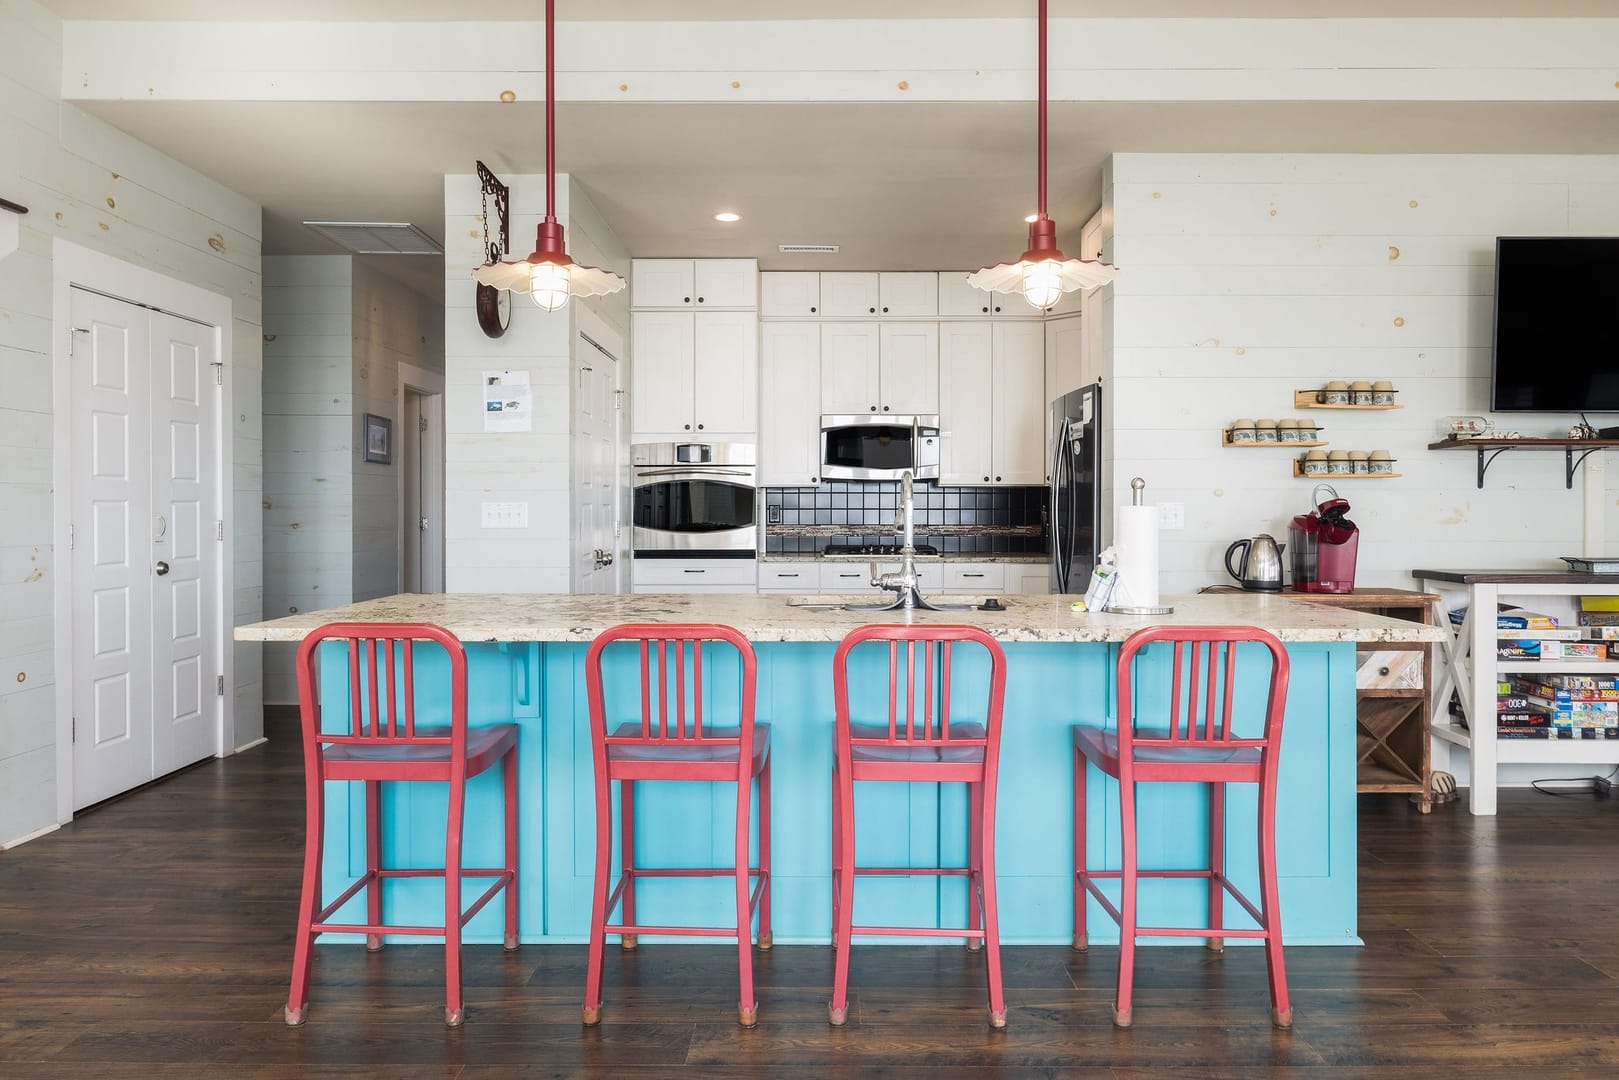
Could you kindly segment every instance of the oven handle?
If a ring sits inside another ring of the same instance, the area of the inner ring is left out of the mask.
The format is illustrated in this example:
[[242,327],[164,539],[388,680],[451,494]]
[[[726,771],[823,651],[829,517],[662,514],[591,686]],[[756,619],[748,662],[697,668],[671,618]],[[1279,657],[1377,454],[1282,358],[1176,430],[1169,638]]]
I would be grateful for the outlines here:
[[754,469],[733,469],[717,468],[696,470],[684,468],[637,468],[635,472],[636,478],[679,476],[695,479],[703,479],[721,476],[734,476],[752,479],[756,473]]

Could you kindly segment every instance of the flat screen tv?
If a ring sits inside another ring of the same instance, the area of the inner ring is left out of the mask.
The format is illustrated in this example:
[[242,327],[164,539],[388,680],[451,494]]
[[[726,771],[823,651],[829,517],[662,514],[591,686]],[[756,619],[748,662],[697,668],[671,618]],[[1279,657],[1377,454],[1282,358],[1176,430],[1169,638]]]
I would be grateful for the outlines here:
[[1492,357],[1491,410],[1507,412],[1619,412],[1619,237],[1499,237],[1496,244],[1494,328]]

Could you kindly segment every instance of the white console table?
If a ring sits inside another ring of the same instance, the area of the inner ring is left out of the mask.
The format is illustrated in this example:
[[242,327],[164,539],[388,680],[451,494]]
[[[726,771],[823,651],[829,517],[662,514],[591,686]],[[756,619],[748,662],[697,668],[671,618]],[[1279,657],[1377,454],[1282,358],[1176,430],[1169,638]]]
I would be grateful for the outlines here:
[[[1586,659],[1563,661],[1497,659],[1497,605],[1504,597],[1533,608],[1535,597],[1577,598],[1582,595],[1619,595],[1619,575],[1596,575],[1551,571],[1517,570],[1457,571],[1424,569],[1411,572],[1428,592],[1465,585],[1468,593],[1467,617],[1449,642],[1443,643],[1433,688],[1433,736],[1467,750],[1469,757],[1469,808],[1475,815],[1494,815],[1497,803],[1496,790],[1498,766],[1505,764],[1530,763],[1597,766],[1619,764],[1619,740],[1499,740],[1496,731],[1497,682],[1502,676],[1515,673],[1562,674],[1574,673],[1619,675],[1619,661]],[[1466,729],[1448,722],[1450,692],[1456,690],[1468,723]],[[1452,626],[1442,602],[1436,605],[1435,623],[1447,627]],[[1534,637],[1533,630],[1519,636]]]

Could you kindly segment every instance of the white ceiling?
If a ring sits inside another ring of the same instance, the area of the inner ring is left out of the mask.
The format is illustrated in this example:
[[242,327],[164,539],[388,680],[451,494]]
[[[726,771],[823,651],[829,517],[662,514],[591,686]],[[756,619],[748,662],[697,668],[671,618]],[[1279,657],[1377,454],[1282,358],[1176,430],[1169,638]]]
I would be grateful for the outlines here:
[[[460,0],[452,5],[441,0],[276,0],[272,3],[222,3],[217,0],[42,0],[44,5],[66,19],[117,20],[280,21],[525,21],[543,17],[543,0]],[[1615,0],[1051,0],[1050,17],[1216,18],[1561,17],[1612,17]],[[1034,0],[1002,1],[998,8],[979,0],[558,0],[559,19],[603,21],[619,19],[669,21],[702,20],[982,18],[1036,11]]]

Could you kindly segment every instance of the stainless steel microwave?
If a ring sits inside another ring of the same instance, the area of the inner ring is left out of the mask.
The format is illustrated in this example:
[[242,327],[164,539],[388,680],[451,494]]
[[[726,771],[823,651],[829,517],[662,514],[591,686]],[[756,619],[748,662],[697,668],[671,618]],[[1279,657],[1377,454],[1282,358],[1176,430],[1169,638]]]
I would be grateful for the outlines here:
[[846,415],[823,415],[821,419],[821,478],[828,479],[883,481],[900,479],[908,470],[915,479],[938,479],[940,467],[940,442],[939,419],[937,415],[850,414]]

